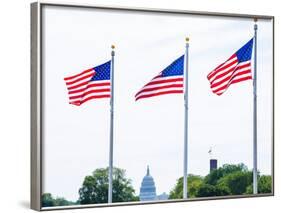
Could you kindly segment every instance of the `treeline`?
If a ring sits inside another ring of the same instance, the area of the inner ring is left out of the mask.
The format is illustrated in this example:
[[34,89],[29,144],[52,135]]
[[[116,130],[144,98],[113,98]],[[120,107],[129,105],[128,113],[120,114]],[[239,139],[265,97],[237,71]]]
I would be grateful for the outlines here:
[[[108,203],[108,168],[99,168],[94,171],[91,175],[85,177],[81,187],[78,191],[79,195],[79,199],[75,202],[68,201],[63,198],[58,198],[54,199],[50,193],[43,194],[42,199],[42,206],[45,207],[58,206],[62,206],[80,204],[89,204]],[[139,197],[135,195],[135,191],[131,183],[131,179],[126,178],[125,174],[125,170],[118,168],[113,168],[113,183],[112,202],[122,202],[139,201]]]
[[[252,172],[243,164],[234,165],[226,164],[215,170],[213,170],[205,177],[192,174],[188,175],[188,194],[190,198],[234,195],[253,194],[252,187]],[[98,168],[90,175],[85,177],[81,187],[78,191],[79,195],[79,199],[75,202],[69,201],[61,197],[53,198],[49,192],[42,195],[42,207],[75,205],[80,204],[90,204],[107,203],[108,193],[108,168]],[[128,179],[125,174],[125,170],[118,168],[113,168],[113,202],[122,202],[139,201],[139,197],[137,196],[131,183],[131,179]],[[271,185],[272,183],[271,176],[263,175],[258,177],[258,193],[271,193]],[[177,181],[175,186],[169,194],[169,199],[181,199],[183,196],[183,179],[181,176]]]
[[[201,197],[221,196],[234,195],[239,195],[252,194],[253,192],[252,188],[253,188],[252,182],[253,178],[253,174],[244,164],[232,165],[226,164],[221,167],[215,170],[211,171],[208,175],[204,177],[192,174],[188,176],[188,194],[190,198]],[[258,176],[258,193],[271,193],[271,181],[272,183],[271,176],[265,175]],[[183,179],[181,176],[178,180],[175,186],[172,190],[169,195],[169,199],[179,199],[183,197]]]
[[80,203],[77,202],[74,202],[66,200],[65,198],[59,197],[54,198],[51,193],[44,193],[42,196],[42,207],[46,207],[59,206],[76,205]]

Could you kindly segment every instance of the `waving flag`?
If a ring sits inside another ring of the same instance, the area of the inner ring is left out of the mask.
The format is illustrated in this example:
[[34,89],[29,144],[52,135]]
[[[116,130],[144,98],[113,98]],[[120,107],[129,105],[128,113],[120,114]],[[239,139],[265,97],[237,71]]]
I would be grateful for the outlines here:
[[135,95],[135,99],[136,101],[143,98],[147,98],[166,94],[172,94],[183,93],[184,67],[184,55],[183,55],[176,60],[161,72],[148,83]]
[[69,77],[64,78],[68,91],[69,99],[69,103],[75,105],[79,106],[87,101],[93,99],[106,98],[110,98],[110,73],[111,61],[107,62],[94,68],[91,68],[80,73]]
[[209,73],[207,77],[210,83],[210,85],[212,92],[218,95],[222,94],[227,90],[230,85],[236,83],[252,79],[251,70],[251,60],[253,44],[253,38],[249,41],[241,48],[235,53],[227,60],[225,62],[221,64],[210,73]]

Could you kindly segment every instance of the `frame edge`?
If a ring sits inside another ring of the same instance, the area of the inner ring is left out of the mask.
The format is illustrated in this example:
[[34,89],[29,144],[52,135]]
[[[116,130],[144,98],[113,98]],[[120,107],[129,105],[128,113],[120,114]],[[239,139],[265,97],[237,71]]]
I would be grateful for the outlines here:
[[30,173],[31,178],[30,187],[30,208],[34,210],[41,211],[41,137],[40,130],[41,126],[40,105],[40,95],[41,91],[40,86],[40,27],[40,3],[35,2],[30,4],[30,22],[31,26],[30,39],[31,46],[30,53],[31,85],[30,86],[31,103],[30,113],[31,117],[30,118],[31,128],[30,132],[31,138],[31,153],[30,158],[31,168]]
[[40,3],[43,5],[52,6],[74,7],[87,8],[107,9],[115,10],[128,11],[150,12],[166,13],[178,14],[182,14],[187,15],[185,14],[196,15],[214,16],[227,17],[248,18],[268,19],[272,19],[273,17],[274,16],[268,15],[263,15],[245,14],[222,12],[214,11],[210,12],[206,11],[195,11],[191,10],[175,9],[155,8],[149,7],[137,7],[129,6],[111,5],[111,6],[104,4],[94,4],[78,2],[60,2],[49,0],[44,0]]

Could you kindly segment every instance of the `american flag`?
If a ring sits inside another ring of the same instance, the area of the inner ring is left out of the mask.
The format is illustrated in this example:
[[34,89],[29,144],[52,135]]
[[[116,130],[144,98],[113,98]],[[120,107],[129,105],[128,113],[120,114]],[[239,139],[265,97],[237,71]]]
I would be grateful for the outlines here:
[[135,99],[136,101],[143,98],[147,98],[166,94],[172,94],[183,93],[183,84],[184,76],[183,78],[184,70],[184,55],[177,59],[172,63],[156,76],[148,83],[135,95]]
[[88,101],[93,99],[106,98],[110,98],[110,73],[111,61],[107,62],[93,68],[88,69],[78,74],[64,78],[68,91],[69,99],[69,103],[75,105],[79,106],[84,103]]
[[209,73],[207,77],[210,83],[210,85],[212,92],[218,95],[222,94],[227,90],[230,85],[236,83],[252,79],[251,70],[251,61],[253,42],[253,38],[249,41],[229,58],[228,60],[221,64],[211,72]]

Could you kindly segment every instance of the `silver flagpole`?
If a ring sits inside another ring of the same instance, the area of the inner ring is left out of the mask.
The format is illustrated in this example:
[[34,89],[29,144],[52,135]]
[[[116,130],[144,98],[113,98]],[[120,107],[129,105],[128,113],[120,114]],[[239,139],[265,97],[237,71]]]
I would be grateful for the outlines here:
[[253,88],[253,194],[257,194],[258,192],[257,172],[257,31],[258,27],[256,21],[257,23],[257,19],[255,17],[254,22],[255,20],[254,29],[254,69]]
[[110,80],[111,78],[110,87],[111,94],[110,99],[110,137],[109,156],[109,172],[108,170],[109,175],[109,179],[108,196],[108,203],[112,203],[112,199],[113,177],[113,135],[114,111],[114,62],[115,50],[114,52],[115,46],[113,45],[110,47],[112,48],[111,55],[111,61]]
[[185,53],[184,76],[185,81],[184,100],[184,108],[185,112],[184,129],[184,166],[183,184],[183,197],[185,200],[188,196],[188,183],[187,179],[188,173],[188,160],[187,156],[188,152],[188,62],[188,54],[189,42],[189,38],[186,38],[186,48]]

